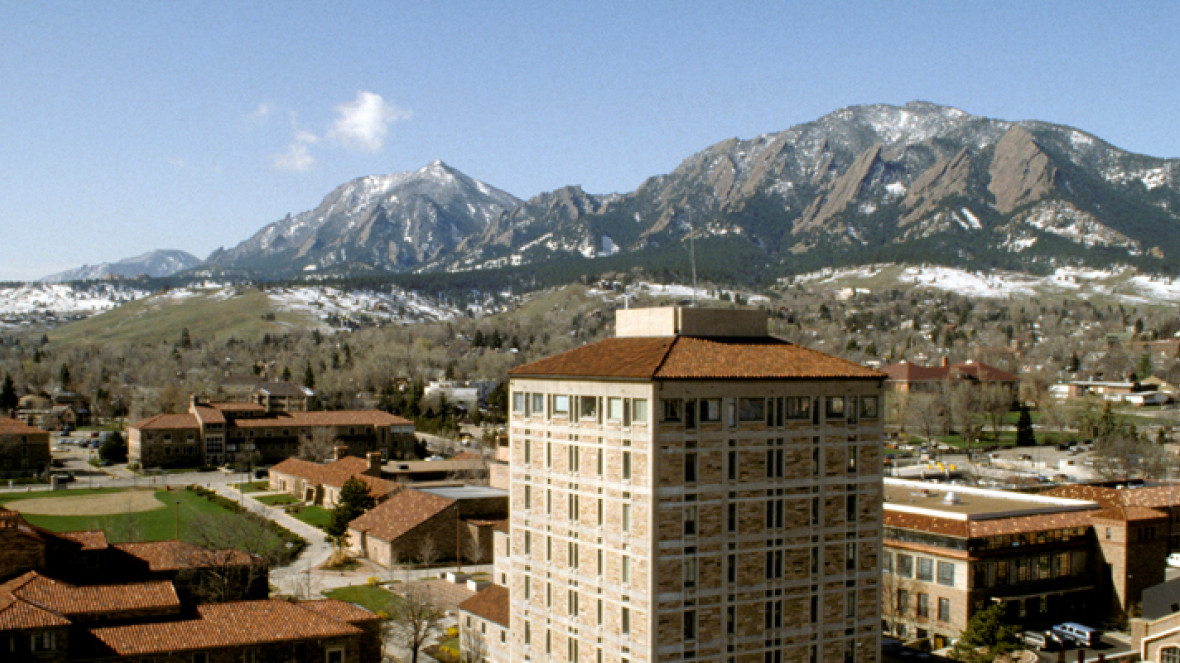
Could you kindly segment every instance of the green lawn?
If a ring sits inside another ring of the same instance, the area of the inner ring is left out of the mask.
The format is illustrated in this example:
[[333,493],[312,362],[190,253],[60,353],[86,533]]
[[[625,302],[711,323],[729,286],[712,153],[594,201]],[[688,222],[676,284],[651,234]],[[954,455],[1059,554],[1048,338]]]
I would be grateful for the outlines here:
[[[178,515],[180,532],[198,514],[209,514],[217,517],[232,518],[236,515],[188,490],[154,491],[155,498],[160,501],[160,507],[154,510],[136,513],[95,516],[53,516],[30,514],[21,515],[33,525],[57,532],[100,529],[106,531],[110,541],[118,542],[138,540],[147,541],[169,540],[175,538]],[[51,497],[75,497],[87,495],[124,492],[128,489],[80,489],[56,492],[42,491],[4,497],[5,505],[20,510],[19,501],[23,499]]]
[[270,490],[268,481],[254,481],[256,482],[234,484],[233,487],[243,493],[250,493]]
[[269,506],[292,504],[299,502],[300,500],[288,494],[277,494],[275,495],[267,495],[255,498],[260,502]]
[[292,509],[289,513],[295,518],[315,527],[322,529],[328,524],[331,518],[331,510],[322,507],[317,505],[311,505],[296,509]]
[[374,612],[383,611],[387,614],[392,614],[400,599],[395,595],[382,587],[366,585],[355,585],[334,589],[324,593],[326,597],[356,604]]

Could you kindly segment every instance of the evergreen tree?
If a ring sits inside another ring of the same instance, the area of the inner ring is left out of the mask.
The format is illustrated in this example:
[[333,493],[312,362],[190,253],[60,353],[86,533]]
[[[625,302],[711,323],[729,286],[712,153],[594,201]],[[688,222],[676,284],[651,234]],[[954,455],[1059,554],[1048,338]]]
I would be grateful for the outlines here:
[[1067,370],[1072,373],[1075,373],[1080,370],[1080,359],[1076,351],[1074,351],[1069,361],[1067,366]]
[[1150,353],[1143,353],[1140,358],[1136,366],[1136,378],[1140,381],[1152,376],[1153,369],[1153,365]]
[[1021,630],[1019,626],[1009,623],[1006,618],[1004,605],[994,602],[983,610],[977,612],[972,616],[955,647],[956,658],[963,661],[992,661],[996,656],[1015,650],[1018,646],[1017,636]]
[[292,377],[292,374],[289,366],[285,366],[281,375],[281,381],[290,381]]
[[60,365],[59,374],[59,381],[62,389],[67,390],[70,388],[71,380],[70,372],[67,365],[64,363]]
[[191,336],[189,330],[186,326],[182,330],[178,344],[178,347],[184,349],[188,349],[192,347]]
[[1028,408],[1022,404],[1019,409],[1019,415],[1017,423],[1016,439],[1015,444],[1019,447],[1029,447],[1037,445],[1032,423],[1031,415]]
[[117,431],[111,433],[99,448],[98,453],[99,457],[112,463],[121,463],[127,461],[128,449],[127,443],[121,434]]
[[6,415],[11,410],[15,408],[18,403],[19,399],[15,391],[13,380],[10,374],[6,374],[2,383],[0,383],[0,416]]
[[336,505],[332,511],[330,521],[324,529],[325,533],[334,540],[338,547],[343,548],[347,541],[348,524],[353,520],[375,505],[375,499],[370,493],[366,484],[356,477],[351,477],[342,485]]
[[314,389],[315,383],[315,375],[310,360],[307,360],[303,381],[303,385],[309,389]]

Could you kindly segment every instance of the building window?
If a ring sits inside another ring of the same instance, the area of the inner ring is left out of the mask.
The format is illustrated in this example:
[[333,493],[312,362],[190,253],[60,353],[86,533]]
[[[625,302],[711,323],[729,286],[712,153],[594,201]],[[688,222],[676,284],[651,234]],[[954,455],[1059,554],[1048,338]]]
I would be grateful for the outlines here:
[[740,398],[738,401],[738,419],[743,422],[763,422],[766,418],[765,399],[761,398]]
[[677,422],[681,421],[681,405],[682,401],[679,399],[667,399],[662,401],[663,407],[662,421],[667,422]]
[[721,399],[702,399],[700,402],[700,418],[702,422],[719,422],[721,419]]
[[929,595],[920,592],[917,596],[917,616],[923,618],[929,617]]
[[727,530],[731,533],[736,533],[737,529],[737,523],[738,519],[737,514],[737,502],[730,502],[728,505]]
[[625,584],[629,584],[631,581],[631,559],[629,555],[622,555],[621,560],[621,581]]
[[[951,562],[938,561],[938,584],[946,586],[954,586],[955,582],[955,565]],[[1047,554],[1045,557],[1047,562]],[[1046,574],[1046,578],[1049,576]]]
[[[345,652],[344,648],[332,648],[325,651],[325,663],[344,663],[344,656]],[[207,663],[204,658],[199,661],[196,659],[196,655],[194,655],[194,663]]]
[[544,413],[544,404],[545,398],[544,394],[536,393],[532,395],[532,405],[530,414],[536,415]]
[[841,396],[833,396],[826,399],[826,417],[830,419],[843,419],[845,416],[845,398]]
[[901,577],[909,578],[913,577],[914,570],[913,567],[913,557],[908,554],[898,553],[896,557],[896,574]]
[[646,423],[648,420],[648,403],[647,399],[632,399],[632,421],[638,423]]
[[564,415],[568,417],[569,413],[569,395],[554,395],[553,400],[552,415]]
[[[951,615],[950,600],[947,598],[938,598],[938,621],[948,622],[951,621]],[[1175,662],[1180,663],[1180,659]]]
[[531,509],[531,503],[532,487],[529,485],[525,485],[523,494],[524,506],[525,509]]
[[622,532],[630,532],[631,526],[631,504],[625,502],[622,506]]
[[695,536],[697,533],[697,526],[698,508],[696,504],[685,505],[683,516],[684,526],[683,531],[685,536]]
[[686,610],[683,614],[683,639],[687,641],[695,640],[697,636],[697,615],[695,610]]
[[870,419],[874,419],[879,417],[878,401],[878,397],[874,396],[862,396],[860,403],[860,412],[861,418]]
[[579,447],[570,444],[568,451],[568,465],[570,473],[576,473],[580,471],[580,458]]
[[607,400],[607,418],[610,420],[623,420],[623,399],[619,397],[609,397]]
[[786,399],[785,406],[786,411],[785,416],[789,419],[808,419],[811,415],[811,397],[791,397]]
[[698,479],[697,474],[698,465],[697,463],[698,457],[696,452],[689,452],[685,454],[684,469],[684,479],[685,483],[696,483]]
[[896,593],[897,601],[896,609],[898,613],[903,615],[907,613],[909,600],[908,597],[908,591],[904,589],[898,589]]
[[916,580],[925,581],[929,582],[933,580],[933,574],[934,564],[932,559],[919,557],[917,560],[917,565]]
[[685,548],[685,555],[683,565],[683,581],[684,587],[689,588],[696,587],[698,575],[698,561],[696,555],[697,550],[695,547]]
[[630,481],[632,477],[631,451],[622,451],[622,480],[626,481]]
[[624,605],[621,609],[621,617],[620,621],[621,625],[621,634],[629,636],[631,629],[630,608]]
[[580,414],[581,418],[595,418],[597,415],[597,397],[587,396],[583,396],[579,398],[580,404]]

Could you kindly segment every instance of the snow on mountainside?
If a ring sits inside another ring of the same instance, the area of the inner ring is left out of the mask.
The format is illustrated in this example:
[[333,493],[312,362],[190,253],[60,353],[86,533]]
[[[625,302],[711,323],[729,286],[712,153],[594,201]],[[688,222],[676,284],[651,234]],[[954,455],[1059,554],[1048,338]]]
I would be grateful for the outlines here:
[[234,248],[217,250],[207,259],[207,268],[241,269],[273,275],[290,275],[309,272],[377,270],[395,272],[406,271],[450,253],[465,239],[479,234],[501,214],[518,206],[519,199],[467,176],[438,160],[416,171],[358,178],[330,192],[316,208],[271,224]]
[[202,261],[195,256],[184,251],[176,250],[155,250],[141,255],[125,259],[112,263],[102,263],[95,265],[84,265],[79,268],[43,277],[42,282],[56,283],[70,281],[96,280],[116,276],[129,278],[144,275],[151,277],[165,277],[199,265]]
[[66,284],[31,283],[13,287],[0,287],[0,329],[18,327],[33,324],[54,325],[82,318],[113,309],[125,302],[146,297],[148,292],[112,283],[99,283],[76,287]]

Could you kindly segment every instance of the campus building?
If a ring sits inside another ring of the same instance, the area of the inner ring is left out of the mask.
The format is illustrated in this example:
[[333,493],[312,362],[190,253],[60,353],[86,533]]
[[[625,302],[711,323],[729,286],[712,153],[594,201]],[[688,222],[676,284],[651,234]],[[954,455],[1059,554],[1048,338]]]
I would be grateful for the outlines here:
[[883,373],[768,336],[764,311],[676,308],[619,310],[615,337],[511,369],[509,557],[503,561],[497,544],[496,579],[505,581],[507,592],[489,591],[474,612],[488,632],[478,639],[492,661],[878,661],[880,656],[881,404]]
[[[1154,508],[1117,502],[1125,491],[1073,485],[1038,494],[890,479],[885,479],[882,604],[884,630],[900,638],[930,640],[936,649],[959,637],[973,614],[996,602],[1004,606],[1010,618],[1030,627],[1047,627],[1062,620],[1064,614],[1089,615],[1077,621],[1096,621],[1136,611],[1144,589],[1163,581],[1168,544],[1168,513]],[[1160,496],[1156,488],[1142,497]]]
[[14,477],[31,476],[44,473],[49,466],[51,458],[49,432],[43,429],[29,425],[19,420],[0,416],[0,479]]
[[180,467],[232,463],[275,463],[298,453],[301,443],[310,438],[322,437],[327,445],[345,445],[349,454],[359,456],[369,452],[378,452],[390,457],[412,457],[414,446],[414,422],[380,411],[299,411],[271,410],[257,403],[202,401],[193,397],[188,412],[180,414],[162,414],[135,423],[128,427],[129,462],[137,463],[142,467]]

